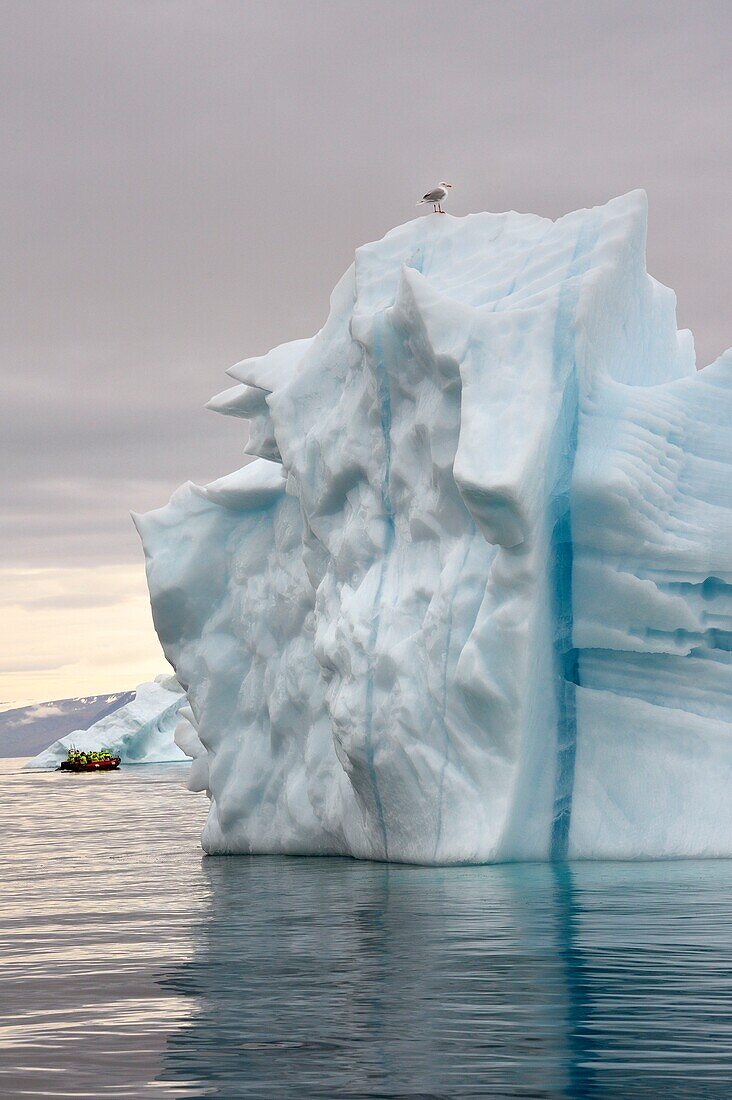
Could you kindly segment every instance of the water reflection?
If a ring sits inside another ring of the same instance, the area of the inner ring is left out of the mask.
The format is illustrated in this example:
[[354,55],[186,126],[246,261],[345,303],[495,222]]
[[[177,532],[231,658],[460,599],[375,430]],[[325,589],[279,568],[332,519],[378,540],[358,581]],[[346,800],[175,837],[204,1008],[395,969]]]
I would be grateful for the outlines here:
[[202,859],[197,844],[206,804],[181,789],[182,768],[134,768],[84,781],[54,773],[27,773],[1,764],[0,834],[8,840],[0,864],[0,1096],[204,1096],[272,1098],[467,1097],[732,1097],[732,862],[536,865],[431,870],[339,860]]
[[192,1020],[169,1038],[164,1079],[170,1082],[205,1082],[215,1095],[378,1097],[725,1095],[732,1089],[732,1036],[730,1032],[732,871],[727,863],[625,864],[424,869],[333,860],[259,859],[204,859],[203,870],[210,887],[211,909],[200,925],[194,958],[162,980],[166,988],[195,1002]]

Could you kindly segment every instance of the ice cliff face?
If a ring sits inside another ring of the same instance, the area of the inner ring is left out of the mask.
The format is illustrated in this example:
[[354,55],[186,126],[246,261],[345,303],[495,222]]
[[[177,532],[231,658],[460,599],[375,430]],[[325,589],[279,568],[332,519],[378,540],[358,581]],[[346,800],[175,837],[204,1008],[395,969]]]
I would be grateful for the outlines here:
[[184,486],[167,507],[137,519],[145,546],[156,629],[189,697],[188,723],[178,740],[195,759],[191,782],[212,796],[203,847],[212,852],[343,852],[362,857],[431,863],[587,856],[651,856],[732,853],[732,491],[732,354],[697,374],[690,335],[676,331],[674,295],[645,273],[646,197],[638,192],[554,222],[516,213],[417,219],[362,249],[333,294],[329,319],[319,334],[231,368],[238,384],[210,402],[213,409],[251,421],[248,451],[261,459],[206,488]]

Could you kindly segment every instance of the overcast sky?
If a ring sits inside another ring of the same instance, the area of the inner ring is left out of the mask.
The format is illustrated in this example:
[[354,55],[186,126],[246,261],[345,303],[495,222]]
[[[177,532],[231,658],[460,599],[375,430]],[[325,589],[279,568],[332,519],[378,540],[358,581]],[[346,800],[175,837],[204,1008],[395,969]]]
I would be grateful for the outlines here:
[[[732,172],[732,3],[728,0],[466,2],[318,0],[2,0],[0,14],[3,57],[0,102],[4,176],[0,204],[4,228],[1,421],[3,561],[6,567],[78,571],[92,566],[90,585],[113,565],[139,570],[142,558],[127,512],[162,504],[181,480],[208,481],[240,465],[244,426],[203,410],[207,397],[231,383],[222,373],[231,362],[316,330],[325,320],[329,290],[351,261],[354,248],[415,215],[414,199],[439,178],[453,180],[452,213],[513,208],[554,217],[642,185],[650,198],[649,270],[678,292],[680,324],[694,329],[700,361],[708,362],[732,342],[728,291],[732,233],[729,197]],[[33,584],[13,604],[28,613]]]

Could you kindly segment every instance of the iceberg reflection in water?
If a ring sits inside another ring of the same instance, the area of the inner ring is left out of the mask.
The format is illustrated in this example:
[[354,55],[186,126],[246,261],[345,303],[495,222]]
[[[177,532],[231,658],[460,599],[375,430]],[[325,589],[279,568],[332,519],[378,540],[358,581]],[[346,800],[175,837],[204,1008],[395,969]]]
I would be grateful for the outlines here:
[[211,890],[211,911],[201,923],[195,957],[161,982],[165,990],[192,999],[197,1009],[187,1025],[169,1037],[164,1080],[208,1083],[217,1095],[377,1097],[727,1095],[732,1087],[731,958],[732,865],[724,863],[525,865],[429,869],[328,859],[240,858],[205,859],[203,869]]
[[276,1098],[462,1097],[726,1097],[732,1095],[732,861],[540,864],[430,868],[328,859],[272,857],[201,858],[197,843],[206,804],[181,788],[185,766],[128,767],[105,777],[22,771],[17,762],[4,762],[0,828],[7,842],[0,866],[0,1095],[138,1097],[146,1095]]

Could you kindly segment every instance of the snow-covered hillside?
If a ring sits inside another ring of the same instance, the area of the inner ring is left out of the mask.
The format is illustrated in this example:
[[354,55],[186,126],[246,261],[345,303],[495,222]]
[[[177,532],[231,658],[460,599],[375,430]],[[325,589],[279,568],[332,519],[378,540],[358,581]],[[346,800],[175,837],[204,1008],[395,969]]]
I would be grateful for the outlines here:
[[355,263],[333,292],[329,320],[316,338],[288,344],[231,368],[237,384],[211,402],[213,409],[252,421],[248,449],[261,460],[205,488],[185,485],[167,507],[140,518],[156,628],[190,700],[187,746],[197,758],[191,781],[211,792],[211,809],[203,840],[207,851],[326,852],[427,863],[521,859],[732,854],[732,492],[732,353],[697,374],[690,333],[676,331],[674,295],[645,271],[646,200],[636,191],[599,208],[575,212],[555,222],[517,213],[421,218],[358,250]]

